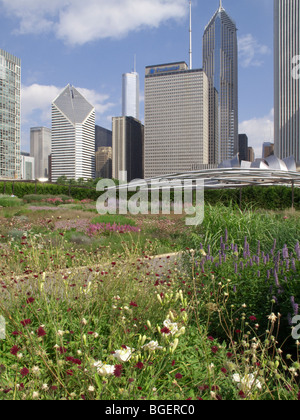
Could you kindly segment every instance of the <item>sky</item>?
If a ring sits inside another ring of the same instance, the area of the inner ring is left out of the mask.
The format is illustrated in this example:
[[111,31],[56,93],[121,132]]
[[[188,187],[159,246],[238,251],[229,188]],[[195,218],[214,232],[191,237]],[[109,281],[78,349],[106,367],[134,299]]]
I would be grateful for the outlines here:
[[[0,0],[0,48],[20,58],[22,74],[21,109],[21,150],[30,152],[30,128],[40,126],[51,127],[51,103],[69,83],[76,87],[96,109],[96,124],[111,130],[113,117],[122,115],[122,74],[133,71],[136,55],[136,69],[140,77],[140,119],[144,124],[144,78],[146,66],[184,61],[189,62],[189,0],[84,0]],[[273,93],[273,0],[223,0],[223,7],[236,23],[238,30],[239,56],[239,133],[246,133],[257,157],[261,157],[263,141],[273,141],[274,134],[273,121],[274,106]],[[192,32],[193,68],[202,68],[202,40],[204,29],[219,6],[219,0],[192,0]]]

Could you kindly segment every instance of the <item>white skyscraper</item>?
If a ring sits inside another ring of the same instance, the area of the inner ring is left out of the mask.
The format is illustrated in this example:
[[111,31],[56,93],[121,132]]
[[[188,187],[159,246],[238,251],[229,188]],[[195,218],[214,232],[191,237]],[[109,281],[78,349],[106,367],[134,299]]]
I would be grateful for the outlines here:
[[122,93],[122,116],[132,117],[139,120],[139,74],[135,72],[127,73],[123,74]]
[[68,85],[58,97],[52,102],[52,166],[51,171],[52,181],[56,182],[59,177],[64,175],[69,179],[77,179],[82,178],[87,179],[94,178],[95,172],[95,109],[73,86]]
[[21,178],[21,162],[20,139],[20,101],[21,79],[21,63],[20,59],[1,49],[0,50],[0,178],[13,179]]
[[274,0],[274,98],[275,102],[274,106],[275,140],[275,155],[282,159],[292,156],[299,162],[300,160],[300,65],[300,0]]

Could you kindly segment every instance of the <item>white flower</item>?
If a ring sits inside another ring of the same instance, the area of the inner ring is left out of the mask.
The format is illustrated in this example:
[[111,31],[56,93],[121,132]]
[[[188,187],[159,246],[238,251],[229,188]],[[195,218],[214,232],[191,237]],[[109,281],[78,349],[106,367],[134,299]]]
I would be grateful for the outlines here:
[[147,349],[150,351],[154,351],[158,349],[162,349],[163,347],[158,345],[158,342],[156,341],[150,341],[149,343],[141,347]]
[[92,386],[89,386],[88,391],[90,392],[94,392],[95,390],[96,389]]
[[125,349],[116,350],[114,354],[113,355],[118,361],[123,362],[127,362],[131,358],[132,352],[135,350],[128,347],[125,348],[127,349],[123,348]]
[[81,322],[83,326],[84,325],[87,325],[88,322],[87,321],[84,317]]
[[37,392],[33,392],[32,398],[34,399],[38,399],[39,397],[39,393]]
[[268,319],[273,323],[275,323],[277,319],[276,315],[273,313],[269,316],[268,315]]
[[47,391],[48,391],[49,388],[47,384],[43,384],[42,386],[42,390]]
[[255,387],[259,389],[262,389],[262,386],[259,380],[255,379],[255,376],[252,374],[248,374],[241,378],[239,374],[234,374],[233,376],[233,380],[238,383],[239,390],[240,389],[244,391],[248,391]]
[[62,337],[63,336],[65,332],[61,330],[58,330],[57,333],[57,335]]
[[32,373],[35,375],[39,375],[40,371],[39,367],[35,366],[32,368]]
[[111,365],[108,365],[102,362],[103,361],[97,361],[99,362],[95,362],[94,365],[97,369],[97,373],[102,376],[106,376],[113,375],[115,370],[115,366]]
[[174,335],[178,330],[178,325],[177,323],[173,323],[169,320],[171,319],[166,319],[163,324],[164,326],[170,330],[171,335]]

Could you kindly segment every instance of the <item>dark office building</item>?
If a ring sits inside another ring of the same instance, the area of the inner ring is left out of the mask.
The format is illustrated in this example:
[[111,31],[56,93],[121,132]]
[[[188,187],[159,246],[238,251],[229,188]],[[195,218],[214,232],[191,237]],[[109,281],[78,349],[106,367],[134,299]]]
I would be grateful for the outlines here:
[[112,147],[112,131],[109,130],[104,128],[97,125],[95,127],[95,152],[97,152],[98,148],[103,147]]
[[242,159],[244,161],[248,161],[248,138],[246,134],[239,134],[239,158],[241,163]]
[[144,179],[144,127],[140,121],[132,117],[114,117],[112,125],[113,127],[113,143],[112,174],[113,178],[122,180],[120,177],[120,171],[127,171],[127,180],[128,182],[135,179]]

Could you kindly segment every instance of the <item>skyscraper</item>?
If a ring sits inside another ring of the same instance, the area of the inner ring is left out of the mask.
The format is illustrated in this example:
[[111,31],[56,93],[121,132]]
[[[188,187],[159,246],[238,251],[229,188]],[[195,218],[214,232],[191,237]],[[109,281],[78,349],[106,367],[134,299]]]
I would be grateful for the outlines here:
[[20,100],[21,78],[21,63],[20,59],[0,49],[0,178],[15,179],[21,177],[21,162],[20,139]]
[[65,175],[69,179],[77,179],[82,178],[87,179],[94,178],[95,174],[95,109],[73,86],[68,85],[56,99],[52,102],[52,154],[51,158],[52,164],[51,170],[52,182],[56,182],[58,178]]
[[275,102],[274,107],[275,151],[275,155],[282,159],[292,156],[298,161],[300,161],[300,114],[299,110],[300,106],[300,72],[299,68],[300,60],[300,0],[274,0],[274,98]]
[[127,73],[123,74],[122,87],[122,116],[132,117],[139,120],[139,77],[138,73],[134,71],[135,72]]
[[207,76],[202,69],[196,69],[190,70],[185,62],[172,63],[146,67],[145,84],[145,177],[148,178],[180,172],[192,171],[196,166],[209,164],[208,134],[209,124],[209,92]]
[[51,153],[51,129],[44,127],[35,127],[30,129],[30,155],[35,158],[35,168],[34,179],[49,179],[49,156]]
[[[222,1],[220,0],[220,5],[205,29],[203,37],[203,69],[207,75],[209,80],[210,94],[210,137],[209,141],[210,145],[210,163],[220,163],[225,160],[231,160],[238,151],[238,57],[237,34],[236,24],[226,12],[222,5]],[[218,108],[216,105],[216,91],[218,94]],[[214,147],[214,142],[218,142],[218,147]],[[216,119],[218,122],[218,130],[216,130]],[[217,107],[218,115],[214,115]]]
[[128,182],[135,179],[143,179],[144,177],[143,157],[144,149],[144,127],[140,121],[132,117],[112,117],[112,177],[119,180],[125,181],[125,178],[120,177],[120,172],[127,172],[127,180]]

